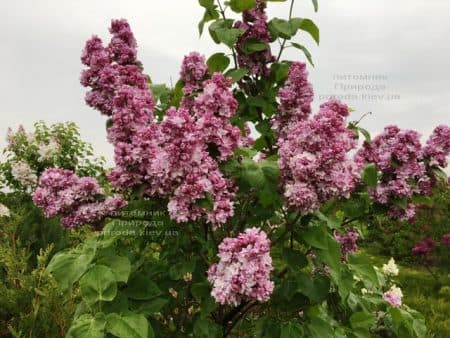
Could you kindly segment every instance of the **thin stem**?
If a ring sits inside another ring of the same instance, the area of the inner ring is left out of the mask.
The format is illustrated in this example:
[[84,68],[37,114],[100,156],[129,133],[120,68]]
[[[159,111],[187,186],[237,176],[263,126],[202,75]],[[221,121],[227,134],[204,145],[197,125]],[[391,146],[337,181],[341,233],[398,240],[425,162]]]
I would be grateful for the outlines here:
[[[283,39],[283,41],[281,45],[280,50],[276,59],[277,64],[280,60],[282,53],[285,48],[285,45],[287,41],[287,39]],[[289,12],[289,21],[292,17],[293,12],[293,8],[294,2],[295,0],[291,0],[291,2]]]
[[255,301],[251,301],[244,306],[240,312],[239,310],[235,316],[234,316],[225,330],[223,337],[226,338],[242,317],[252,308],[257,305],[257,302]]
[[[219,9],[219,13],[220,12],[222,17],[225,22],[226,20],[225,11],[221,4],[220,0],[217,0],[218,5]],[[231,47],[235,69],[238,69],[237,59],[236,52],[234,48],[235,47]]]

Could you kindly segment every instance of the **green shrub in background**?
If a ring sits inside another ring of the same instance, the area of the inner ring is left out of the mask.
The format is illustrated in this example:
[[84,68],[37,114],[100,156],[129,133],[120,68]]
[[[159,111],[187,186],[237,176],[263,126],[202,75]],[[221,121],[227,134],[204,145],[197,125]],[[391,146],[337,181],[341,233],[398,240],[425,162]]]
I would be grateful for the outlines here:
[[[443,182],[439,182],[436,186],[430,199],[424,200],[424,204],[419,208],[414,221],[405,222],[391,219],[387,217],[379,217],[372,222],[367,228],[366,240],[365,242],[373,251],[386,256],[393,256],[398,260],[407,263],[412,263],[417,262],[417,258],[412,255],[412,249],[417,242],[425,238],[430,238],[434,240],[438,243],[444,234],[450,233],[450,186]],[[444,260],[440,260],[436,257],[427,263],[435,266],[441,264],[441,268],[448,266],[448,261]]]

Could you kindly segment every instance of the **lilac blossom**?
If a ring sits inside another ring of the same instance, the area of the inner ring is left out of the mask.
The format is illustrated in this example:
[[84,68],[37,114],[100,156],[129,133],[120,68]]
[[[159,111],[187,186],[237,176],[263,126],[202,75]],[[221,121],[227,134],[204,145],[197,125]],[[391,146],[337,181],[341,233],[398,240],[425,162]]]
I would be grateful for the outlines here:
[[400,307],[402,304],[402,300],[403,294],[400,288],[399,288],[395,285],[393,285],[389,290],[383,293],[383,299],[387,302],[393,307]]
[[274,285],[270,278],[270,271],[273,269],[270,254],[270,241],[264,231],[256,228],[251,228],[240,234],[235,238],[225,238],[219,246],[219,262],[211,266],[208,271],[208,280],[212,283],[213,287],[211,294],[216,301],[221,304],[227,304],[235,306],[239,305],[243,301],[247,301],[254,300],[263,302],[268,300],[273,290]]
[[281,173],[282,185],[288,205],[304,213],[311,213],[318,209],[323,202],[332,198],[348,197],[353,190],[357,179],[357,165],[347,157],[347,153],[355,147],[354,133],[346,128],[345,119],[348,114],[348,109],[346,105],[338,101],[330,101],[321,105],[319,113],[309,120],[295,122],[286,136],[278,139],[279,153],[279,165]]
[[34,203],[39,207],[43,209],[44,214],[48,217],[60,216],[62,225],[67,228],[75,228],[85,224],[90,224],[94,226],[104,218],[112,215],[118,210],[127,204],[120,195],[106,197],[103,190],[99,185],[96,179],[91,177],[79,177],[70,170],[52,168],[47,170],[40,176],[39,185],[32,196]]
[[342,234],[341,234],[336,231],[334,232],[334,236],[340,245],[343,260],[346,261],[348,253],[352,253],[357,252],[358,248],[357,243],[357,241],[359,237],[359,233],[354,229],[349,229],[349,230]]
[[236,47],[238,64],[240,68],[247,68],[252,75],[261,76],[267,76],[271,73],[268,64],[274,62],[275,58],[272,54],[269,45],[265,50],[249,52],[245,48],[247,41],[258,41],[264,43],[268,43],[272,40],[268,29],[267,16],[265,12],[266,3],[262,0],[256,0],[256,7],[243,12],[243,20],[236,22],[234,27],[243,30],[243,34],[238,39]]

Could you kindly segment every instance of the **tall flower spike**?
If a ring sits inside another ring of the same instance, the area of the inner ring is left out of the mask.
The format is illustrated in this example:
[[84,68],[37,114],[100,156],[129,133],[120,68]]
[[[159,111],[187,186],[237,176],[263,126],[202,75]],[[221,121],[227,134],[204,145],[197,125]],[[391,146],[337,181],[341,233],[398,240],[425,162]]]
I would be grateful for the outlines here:
[[306,64],[301,62],[293,62],[289,69],[288,77],[283,87],[279,91],[278,95],[280,102],[279,109],[279,113],[276,117],[274,127],[282,134],[287,134],[289,130],[289,127],[296,123],[307,119],[311,113],[311,104],[313,100],[313,90],[312,86],[308,81],[308,73],[306,69]]
[[278,141],[279,151],[279,158],[278,162],[281,174],[282,185],[288,205],[304,213],[310,213],[318,209],[321,203],[332,198],[348,197],[355,187],[358,173],[357,166],[347,157],[347,153],[355,147],[354,133],[346,128],[345,118],[348,114],[348,109],[346,105],[338,101],[330,101],[320,106],[320,112],[311,119],[294,123],[285,138],[279,137]]

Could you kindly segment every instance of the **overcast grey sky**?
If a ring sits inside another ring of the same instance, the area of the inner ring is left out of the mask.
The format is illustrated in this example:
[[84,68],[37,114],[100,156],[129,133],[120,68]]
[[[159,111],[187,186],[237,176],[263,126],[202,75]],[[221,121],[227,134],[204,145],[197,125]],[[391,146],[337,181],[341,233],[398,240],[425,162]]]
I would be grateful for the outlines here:
[[[144,64],[145,70],[156,83],[176,81],[183,55],[195,50],[208,55],[221,49],[205,35],[199,40],[197,24],[203,12],[196,0],[146,1],[88,0],[0,0],[0,29],[3,33],[0,56],[0,146],[4,145],[4,136],[8,126],[16,127],[21,124],[30,129],[34,121],[41,119],[49,122],[74,121],[79,125],[84,139],[92,143],[97,153],[112,159],[112,149],[105,139],[104,118],[84,104],[84,90],[79,83],[79,75],[82,68],[79,59],[85,40],[94,33],[108,40],[107,29],[112,18],[125,18],[129,20],[139,44],[139,57]],[[310,77],[316,92],[315,107],[329,95],[347,95],[349,105],[355,109],[354,120],[369,110],[374,113],[362,123],[372,132],[379,132],[385,124],[394,123],[403,128],[414,128],[427,137],[435,125],[450,122],[450,63],[450,2],[446,0],[325,0],[319,1],[319,13],[314,13],[310,0],[296,0],[293,15],[312,18],[321,28],[321,44],[317,48],[305,34],[296,39],[309,47],[316,65],[316,69],[310,69]],[[288,10],[288,3],[269,3],[269,16],[285,17]],[[303,56],[295,50],[289,50],[284,56],[289,59],[304,60]],[[361,74],[378,77],[371,80],[358,79]]]

